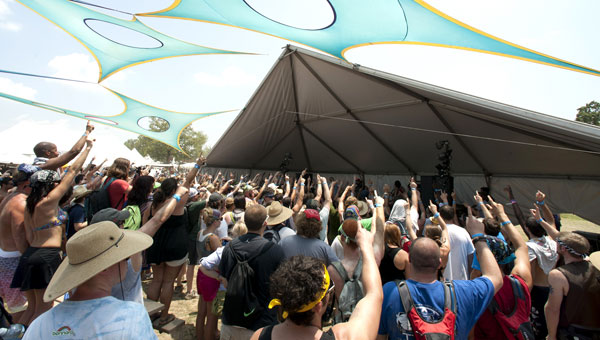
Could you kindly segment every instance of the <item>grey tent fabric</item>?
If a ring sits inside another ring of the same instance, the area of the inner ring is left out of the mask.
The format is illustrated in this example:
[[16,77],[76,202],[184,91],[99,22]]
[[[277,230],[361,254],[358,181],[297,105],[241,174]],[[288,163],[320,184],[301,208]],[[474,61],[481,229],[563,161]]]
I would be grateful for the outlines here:
[[[278,170],[285,154],[290,152],[293,158],[288,167],[291,171],[299,171],[305,167],[314,172],[337,174],[361,174],[394,178],[415,175],[435,175],[439,152],[434,145],[437,140],[448,140],[453,151],[452,175],[474,180],[456,182],[459,195],[479,179],[492,183],[492,191],[503,191],[493,183],[508,180],[526,187],[547,187],[558,212],[572,212],[600,224],[600,209],[590,209],[588,204],[600,204],[598,185],[600,178],[600,128],[522,109],[371,69],[293,46],[287,47],[247,104],[208,155],[208,163],[212,168]],[[589,191],[591,201],[584,204],[578,200],[580,190]]]

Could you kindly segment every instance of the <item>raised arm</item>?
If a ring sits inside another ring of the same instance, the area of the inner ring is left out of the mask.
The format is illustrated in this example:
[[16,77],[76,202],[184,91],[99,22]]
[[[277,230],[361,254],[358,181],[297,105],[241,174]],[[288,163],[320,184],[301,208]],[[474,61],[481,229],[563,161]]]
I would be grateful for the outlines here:
[[327,208],[329,210],[332,203],[331,192],[331,190],[328,185],[326,177],[321,177],[321,181],[323,189],[323,195],[324,201],[322,205],[323,208]]
[[480,196],[478,191],[476,191],[474,198],[483,213],[485,218],[493,218],[492,214],[490,212],[487,208],[483,201],[483,198]]
[[[61,154],[57,157],[50,159],[45,163],[38,166],[42,169],[54,170],[61,167],[66,164],[73,159],[79,154],[86,144],[86,141],[90,133],[94,130],[94,126],[88,121],[86,125],[86,129],[84,133],[69,151]],[[83,162],[79,167],[81,169]]]
[[530,292],[533,287],[533,281],[531,273],[531,267],[529,259],[528,248],[525,242],[507,216],[502,205],[493,201],[492,197],[489,197],[490,204],[492,207],[492,213],[497,216],[501,226],[502,226],[502,233],[507,240],[510,241],[515,248],[515,254],[516,258],[514,262],[514,266],[511,272],[512,275],[517,275],[523,279],[527,285]]
[[417,236],[414,229],[413,222],[411,216],[411,211],[410,206],[408,202],[407,201],[404,205],[405,213],[406,211],[405,226],[410,240],[412,241],[416,240]]
[[343,222],[343,215],[345,210],[344,203],[347,194],[349,190],[351,190],[352,187],[347,185],[341,196],[338,203],[338,210],[340,217],[340,222]]
[[519,224],[522,228],[528,237],[528,238],[532,238],[529,232],[525,226],[525,222],[526,220],[523,213],[514,197],[511,186],[507,185],[504,189],[507,193],[513,209],[515,215]]
[[304,195],[305,178],[301,177],[299,180],[298,189],[298,196],[294,205],[292,209],[294,214],[297,214],[300,210],[302,208]]
[[42,204],[57,205],[60,200],[67,191],[71,185],[75,176],[79,172],[93,145],[93,140],[87,140],[87,146],[73,164],[70,169],[67,173],[62,179],[59,185],[52,190],[46,197]]
[[377,264],[379,265],[384,255],[385,251],[384,230],[385,228],[384,211],[383,205],[385,201],[382,197],[376,195],[375,191],[374,204],[374,218],[372,222],[371,232],[374,234],[374,241],[373,245],[375,258]]
[[373,317],[381,315],[381,310],[383,298],[382,286],[379,271],[374,257],[373,240],[373,235],[362,228],[358,228],[356,239],[362,255],[363,263],[362,276],[361,280],[363,284],[365,295],[357,304],[348,322],[335,325],[332,329],[337,339],[375,339],[377,335],[377,331],[379,326],[379,322],[373,322]]
[[289,181],[290,179],[288,175],[285,175],[285,192],[283,197],[289,197],[290,195],[290,183]]
[[545,201],[546,195],[542,192],[538,190],[536,194],[536,201],[537,205],[542,207],[542,212],[544,220],[549,224],[555,228],[556,228],[555,220],[553,215],[550,209],[546,203],[545,205]]
[[201,154],[200,156],[197,160],[196,163],[193,168],[189,171],[183,184],[183,187],[189,189],[189,188],[191,184],[194,180],[200,168],[205,164],[206,160]]
[[[492,283],[494,287],[494,295],[503,286],[503,277],[499,267],[493,255],[484,239],[480,239],[479,241],[474,242],[474,244],[481,269],[482,275],[483,277],[487,277]],[[472,237],[479,234],[484,234],[484,227],[483,223],[474,218],[470,212],[467,222],[467,230]]]
[[[175,198],[171,197],[166,200],[166,201],[161,208],[154,214],[152,218],[142,225],[139,231],[144,233],[150,236],[154,236],[162,224],[172,215],[176,208],[178,204]],[[176,194],[182,197],[188,192],[188,188],[184,186],[179,186],[176,191]],[[149,212],[149,209],[145,210]]]
[[314,199],[318,202],[320,202],[323,192],[323,186],[321,181],[321,177],[318,173],[317,176],[317,191],[316,195]]
[[555,227],[547,222],[541,217],[539,205],[535,204],[534,203],[535,209],[530,209],[530,211],[534,217],[540,224],[544,229],[548,235],[549,236],[554,240],[558,239],[559,232]]
[[447,249],[450,249],[450,244],[448,231],[447,226],[445,221],[439,213],[437,209],[437,206],[430,201],[429,203],[429,207],[430,211],[434,214],[434,216],[438,221],[440,227],[442,231],[442,246]]

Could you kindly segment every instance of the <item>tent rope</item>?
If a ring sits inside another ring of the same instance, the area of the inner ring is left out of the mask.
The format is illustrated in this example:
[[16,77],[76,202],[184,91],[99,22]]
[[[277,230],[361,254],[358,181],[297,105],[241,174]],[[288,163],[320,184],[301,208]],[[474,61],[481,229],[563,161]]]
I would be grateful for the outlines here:
[[[591,154],[600,155],[600,151],[594,151],[555,146],[533,143],[511,140],[466,134],[421,128],[399,125],[361,120],[360,122],[366,124],[410,130],[424,132],[441,134],[462,137],[478,139],[490,141],[507,143],[530,146],[546,148],[566,151],[579,152]],[[333,117],[325,115],[315,114],[303,112],[287,111],[285,113],[300,114],[315,117],[350,122],[359,123],[357,120],[348,118],[337,117]]]
[[72,79],[56,77],[26,73],[4,70],[0,69],[0,73],[4,73],[17,75],[42,78],[57,80],[61,80],[75,82],[93,84],[98,85],[98,83],[97,82],[93,82],[81,80]]
[[101,6],[96,4],[90,3],[84,1],[78,0],[68,0],[75,3],[79,3],[85,5],[91,6],[108,10],[117,12],[134,16],[135,14],[107,7]]

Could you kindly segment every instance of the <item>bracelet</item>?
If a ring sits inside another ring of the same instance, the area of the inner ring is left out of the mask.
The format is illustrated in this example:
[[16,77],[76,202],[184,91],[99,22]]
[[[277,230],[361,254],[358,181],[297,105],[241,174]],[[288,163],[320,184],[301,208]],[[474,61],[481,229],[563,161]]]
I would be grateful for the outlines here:
[[82,137],[87,137],[88,135],[87,131],[86,133],[83,134]]
[[305,186],[305,183],[300,183],[301,186]]
[[472,239],[476,237],[480,237],[485,235],[482,233],[478,233],[473,235],[472,234]]
[[487,245],[487,238],[484,234],[484,236],[479,236],[472,239],[472,243],[474,244],[480,241],[485,241]]
[[501,227],[512,223],[510,220],[506,220],[508,221],[501,222],[500,225]]
[[440,216],[439,212],[437,212],[432,216],[435,218],[439,217]]
[[440,208],[442,206],[448,205],[448,203],[443,202],[439,204]]
[[373,206],[377,207],[381,207],[383,205],[379,203],[377,203]]
[[292,188],[295,190],[298,188],[295,186]]
[[418,188],[412,188],[411,186],[411,190],[414,191]]
[[173,194],[172,198],[173,198],[178,202],[180,202],[181,198],[181,196],[177,194]]
[[517,201],[513,199],[509,202],[511,202],[511,204],[517,204]]
[[199,169],[200,169],[200,164],[199,166],[196,162],[196,164],[194,164],[194,168]]
[[541,218],[536,221],[539,223],[540,223],[544,221],[543,218]]
[[536,201],[537,204],[540,205],[544,205],[545,204],[544,200],[540,201]]
[[485,203],[481,202],[478,202],[478,205],[483,205]]

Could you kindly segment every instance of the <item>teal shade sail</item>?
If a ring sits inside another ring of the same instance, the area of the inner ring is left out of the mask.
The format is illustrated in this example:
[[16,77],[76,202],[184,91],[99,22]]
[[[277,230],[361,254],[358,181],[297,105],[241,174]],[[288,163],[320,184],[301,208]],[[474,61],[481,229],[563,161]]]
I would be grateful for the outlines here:
[[[95,58],[99,66],[99,82],[120,70],[141,63],[164,58],[188,55],[213,54],[237,54],[242,52],[237,52],[211,48],[192,44],[165,35],[141,23],[135,16],[130,20],[121,19],[91,10],[74,2],[63,0],[18,0],[19,2],[55,24],[83,44]],[[103,35],[99,28],[109,28],[118,33],[127,33],[138,36],[138,40],[144,41],[144,45],[131,46],[112,40],[107,35]]]
[[[71,116],[92,121],[139,134],[159,141],[185,153],[179,143],[179,138],[183,130],[194,121],[198,119],[217,114],[231,111],[227,111],[204,113],[185,113],[169,111],[154,107],[138,101],[111,90],[106,89],[121,99],[124,105],[124,110],[119,114],[112,116],[100,116],[71,110],[30,100],[0,92],[0,97]],[[151,131],[142,127],[143,121],[154,117],[167,122],[168,126],[165,131],[159,132]]]
[[305,29],[289,26],[271,19],[252,8],[245,0],[175,0],[171,6],[161,11],[139,14],[137,16],[150,16],[188,19],[238,27],[275,36],[310,46],[340,58],[344,58],[344,53],[352,48],[373,44],[416,44],[461,49],[509,57],[595,75],[600,75],[600,71],[555,58],[506,41],[488,34],[461,22],[439,11],[422,0],[328,0],[334,13],[334,18],[331,24],[320,29]]

